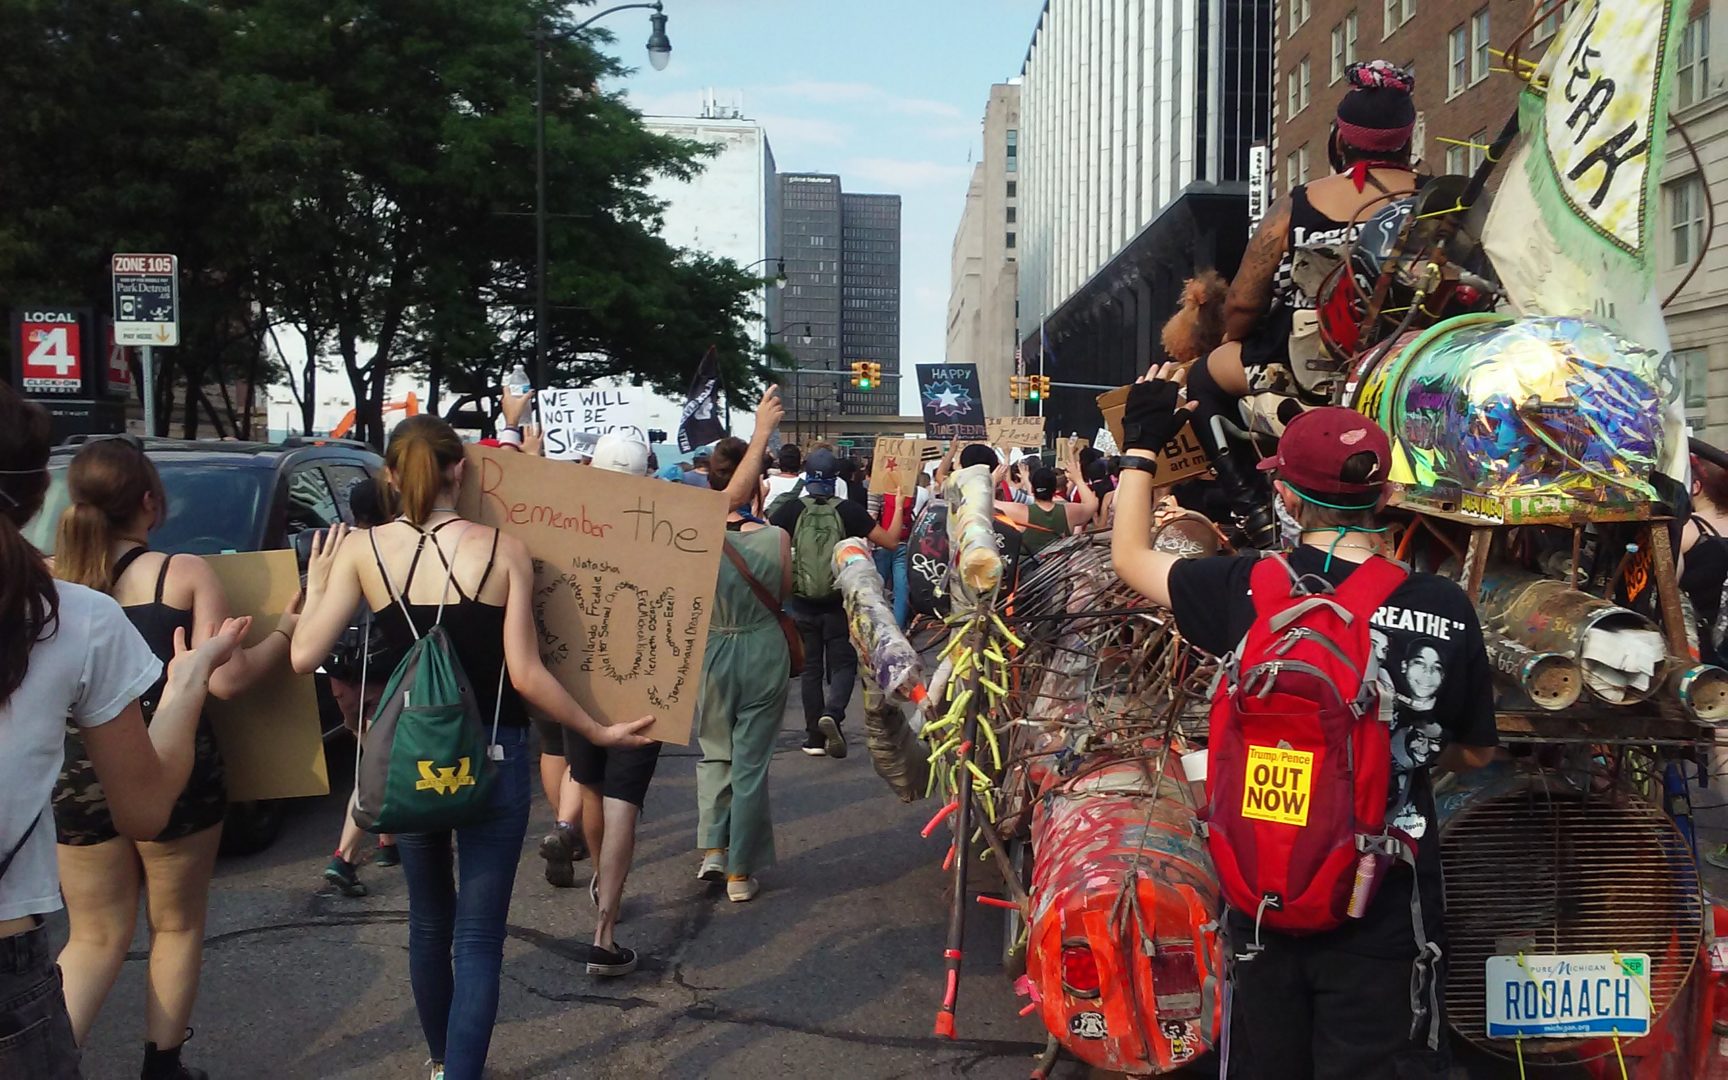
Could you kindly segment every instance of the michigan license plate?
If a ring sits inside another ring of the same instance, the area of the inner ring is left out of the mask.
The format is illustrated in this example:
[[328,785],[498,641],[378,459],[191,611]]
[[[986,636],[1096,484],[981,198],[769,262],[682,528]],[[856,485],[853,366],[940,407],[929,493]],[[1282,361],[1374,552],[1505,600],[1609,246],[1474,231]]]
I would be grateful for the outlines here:
[[1651,1009],[1649,955],[1637,954],[1578,954],[1535,956],[1493,956],[1486,962],[1486,1006],[1488,1038],[1546,1038],[1594,1035],[1642,1036],[1649,1032]]

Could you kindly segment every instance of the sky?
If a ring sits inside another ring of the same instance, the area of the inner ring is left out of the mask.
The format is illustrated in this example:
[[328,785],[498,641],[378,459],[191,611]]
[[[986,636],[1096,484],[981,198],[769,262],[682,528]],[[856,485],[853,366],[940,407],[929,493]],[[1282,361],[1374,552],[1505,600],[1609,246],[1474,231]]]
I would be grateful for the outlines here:
[[[903,235],[901,365],[909,377],[914,364],[943,360],[952,244],[973,164],[980,157],[982,117],[991,84],[1017,78],[1044,0],[664,0],[674,55],[666,71],[656,72],[646,63],[647,11],[626,11],[609,16],[600,24],[616,36],[610,52],[638,70],[622,83],[636,108],[651,115],[697,115],[704,89],[715,90],[722,103],[741,102],[745,115],[764,124],[781,172],[838,172],[847,191],[901,194]],[[902,379],[901,414],[918,414],[914,379]]]

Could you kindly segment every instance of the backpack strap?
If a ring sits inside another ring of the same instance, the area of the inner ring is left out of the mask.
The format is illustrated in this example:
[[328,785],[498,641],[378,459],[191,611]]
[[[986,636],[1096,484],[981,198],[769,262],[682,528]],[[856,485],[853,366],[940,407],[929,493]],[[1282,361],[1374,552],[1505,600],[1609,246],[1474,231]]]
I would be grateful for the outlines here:
[[425,534],[432,539],[433,548],[446,568],[446,580],[440,594],[440,599],[433,626],[441,625],[442,618],[448,599],[449,593],[454,585],[459,598],[467,599],[455,583],[455,566],[462,542],[468,530],[464,529],[458,533],[454,549],[446,560],[434,534]]
[[729,543],[723,543],[722,548],[724,554],[762,604],[772,614],[779,616],[784,604],[784,598],[776,598],[770,590],[751,572],[741,554]]
[[18,841],[0,862],[0,879],[4,878],[6,872],[13,862],[15,858],[29,841],[43,817],[43,813],[39,811]]

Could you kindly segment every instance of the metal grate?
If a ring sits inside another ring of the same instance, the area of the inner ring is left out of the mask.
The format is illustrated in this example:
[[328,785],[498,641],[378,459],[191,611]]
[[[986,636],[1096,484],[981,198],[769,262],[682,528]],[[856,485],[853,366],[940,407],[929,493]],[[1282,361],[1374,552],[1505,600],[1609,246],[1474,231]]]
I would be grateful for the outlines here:
[[[1485,963],[1491,955],[1521,952],[1536,954],[1643,952],[1651,956],[1652,1022],[1658,1021],[1685,986],[1700,944],[1703,913],[1698,874],[1686,842],[1662,811],[1631,794],[1583,793],[1540,774],[1524,776],[1512,785],[1493,785],[1447,815],[1440,842],[1446,884],[1448,944],[1447,1003],[1451,1025],[1473,1043],[1495,1053],[1509,1053],[1511,1042],[1485,1038]],[[1576,1041],[1527,1041],[1523,1053],[1558,1052],[1577,1046]]]

